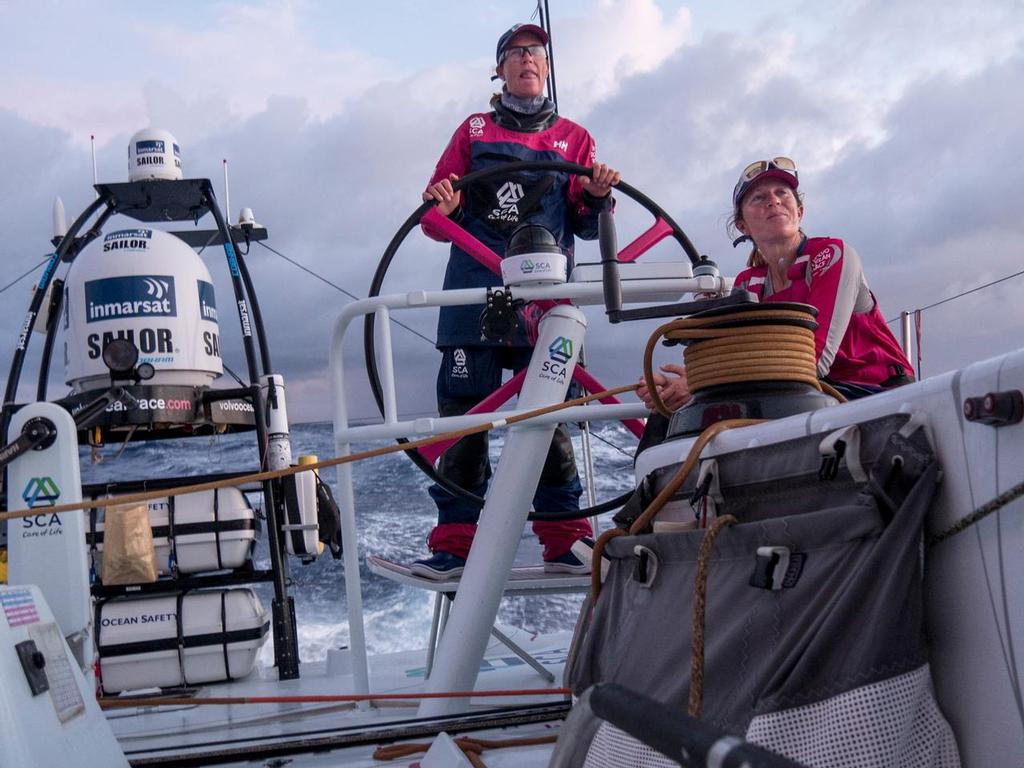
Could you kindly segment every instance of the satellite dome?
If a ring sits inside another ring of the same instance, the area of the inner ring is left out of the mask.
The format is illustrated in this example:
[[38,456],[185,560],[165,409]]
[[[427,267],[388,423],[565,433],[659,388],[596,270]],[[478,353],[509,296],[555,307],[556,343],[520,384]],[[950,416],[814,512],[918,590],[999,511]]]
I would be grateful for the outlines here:
[[133,182],[148,180],[181,180],[183,175],[180,152],[180,148],[172,134],[165,130],[153,128],[148,128],[136,132],[132,137],[129,144],[129,180]]

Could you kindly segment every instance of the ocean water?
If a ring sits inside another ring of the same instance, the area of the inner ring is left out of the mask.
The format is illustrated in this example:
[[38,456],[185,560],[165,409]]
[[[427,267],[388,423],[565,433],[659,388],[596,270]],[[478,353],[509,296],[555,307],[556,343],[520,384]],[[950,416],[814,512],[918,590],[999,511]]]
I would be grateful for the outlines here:
[[[435,520],[435,508],[426,491],[430,482],[403,453],[398,453],[357,462],[353,469],[364,614],[368,649],[371,654],[426,647],[431,620],[433,593],[397,584],[370,573],[365,566],[366,553],[405,563],[427,555],[426,538]],[[257,453],[254,433],[104,446],[99,450],[82,449],[82,482],[178,477],[221,471],[257,471]],[[325,657],[327,649],[349,645],[344,565],[325,553],[309,566],[289,557],[290,593],[295,600],[301,659],[308,662]],[[632,456],[637,440],[618,424],[592,426],[593,481],[598,502],[617,496],[633,486]],[[557,595],[539,598],[511,597],[503,599],[498,618],[503,623],[542,633],[573,627],[583,597],[579,595]],[[291,435],[293,457],[311,453],[323,459],[333,456],[332,426],[326,422],[294,426]],[[519,565],[541,563],[541,549],[527,526],[519,543],[516,560]],[[260,536],[254,557],[260,568],[270,567],[265,529]],[[269,615],[273,592],[271,584],[253,585]],[[503,442],[501,432],[491,439],[492,463],[495,467]],[[578,463],[585,482],[580,433],[572,428]],[[321,474],[338,496],[334,469]],[[262,662],[274,659],[270,640],[261,651]],[[262,496],[250,494],[250,502],[261,514]],[[353,453],[383,444],[353,444]],[[607,514],[600,521],[602,530],[610,525]]]

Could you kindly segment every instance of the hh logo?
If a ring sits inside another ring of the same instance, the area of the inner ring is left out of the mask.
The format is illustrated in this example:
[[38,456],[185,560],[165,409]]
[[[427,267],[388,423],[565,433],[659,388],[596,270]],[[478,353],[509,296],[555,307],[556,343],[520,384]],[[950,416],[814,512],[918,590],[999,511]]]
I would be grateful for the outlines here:
[[41,507],[55,506],[61,494],[60,490],[52,478],[48,477],[35,477],[30,480],[23,491],[22,498],[30,509]]
[[559,336],[553,341],[549,347],[549,355],[551,359],[564,365],[573,357],[573,343],[571,339]]
[[564,152],[568,151],[568,140],[557,140],[552,142],[553,147],[560,150]]

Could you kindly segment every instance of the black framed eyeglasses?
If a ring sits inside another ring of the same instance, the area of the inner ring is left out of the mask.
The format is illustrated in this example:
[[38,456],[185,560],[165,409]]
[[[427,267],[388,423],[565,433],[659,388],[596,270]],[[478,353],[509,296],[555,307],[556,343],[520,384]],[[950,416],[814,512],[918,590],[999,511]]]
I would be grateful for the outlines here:
[[547,59],[547,48],[542,44],[531,44],[533,45],[515,46],[509,46],[504,49],[501,56],[501,62],[510,57],[520,61],[525,57],[527,53],[534,59]]

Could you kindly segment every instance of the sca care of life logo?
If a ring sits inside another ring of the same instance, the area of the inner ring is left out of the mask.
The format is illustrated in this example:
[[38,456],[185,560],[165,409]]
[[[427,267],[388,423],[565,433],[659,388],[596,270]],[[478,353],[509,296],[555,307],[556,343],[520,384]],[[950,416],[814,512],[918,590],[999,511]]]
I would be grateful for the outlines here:
[[572,339],[559,336],[548,347],[549,358],[541,365],[540,377],[561,384],[565,382],[568,372],[567,363],[572,359],[574,349]]
[[61,494],[59,487],[50,476],[30,478],[22,494],[22,498],[30,509],[55,506]]
[[525,194],[523,186],[517,182],[507,181],[496,192],[497,207],[488,215],[488,219],[497,221],[518,222],[520,218],[518,202],[524,198]]
[[456,348],[453,353],[452,359],[451,374],[451,378],[465,379],[469,379],[469,373],[467,353],[461,348]]
[[525,274],[535,274],[550,273],[552,269],[551,261],[543,260],[535,262],[530,259],[526,259],[521,262],[520,267],[521,271]]

